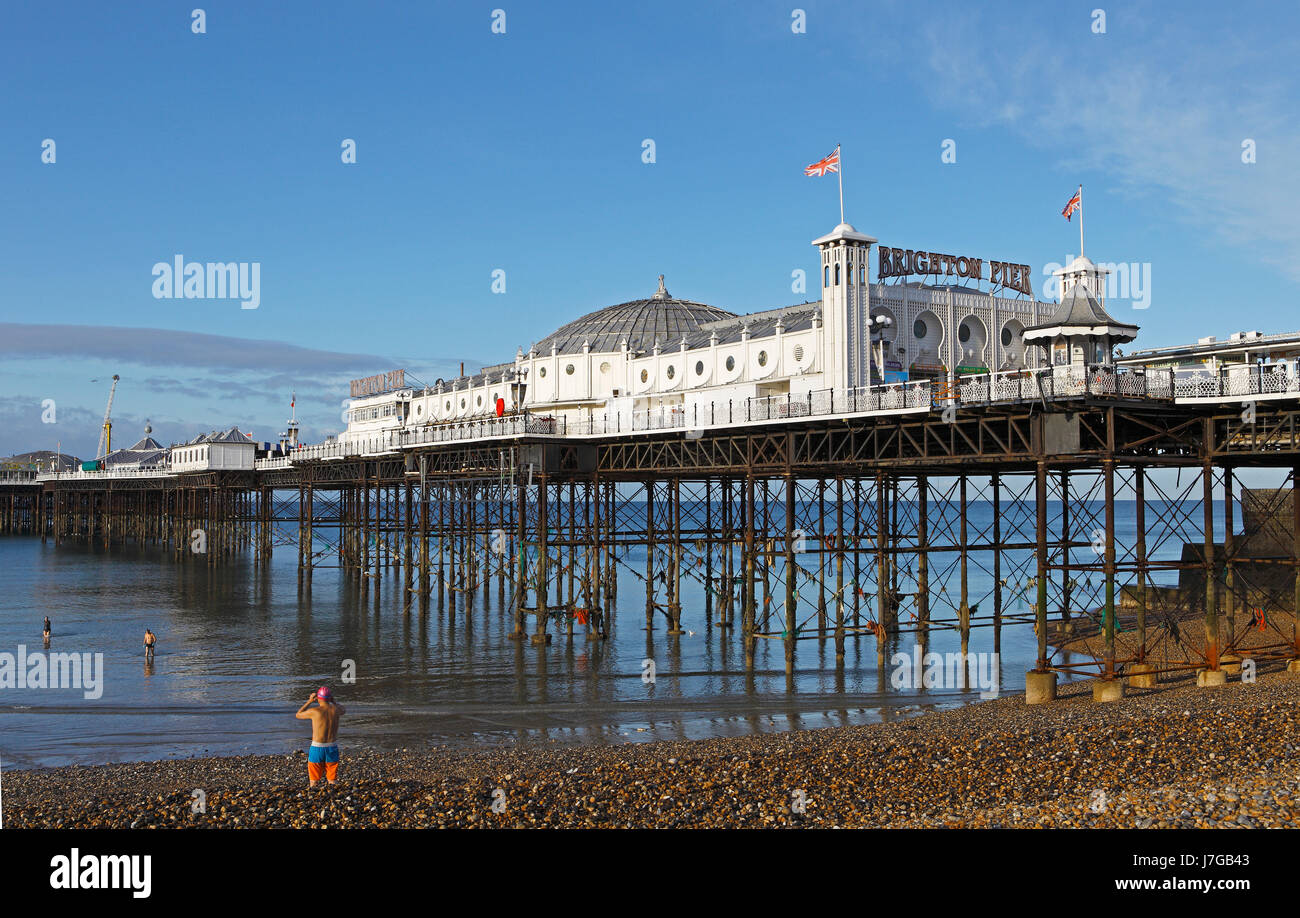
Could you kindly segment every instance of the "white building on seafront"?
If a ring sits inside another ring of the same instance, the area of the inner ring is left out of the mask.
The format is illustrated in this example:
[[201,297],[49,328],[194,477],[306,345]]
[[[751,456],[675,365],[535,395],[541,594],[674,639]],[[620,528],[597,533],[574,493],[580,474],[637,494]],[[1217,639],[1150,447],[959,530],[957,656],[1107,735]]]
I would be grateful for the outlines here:
[[170,448],[169,465],[171,472],[181,472],[224,470],[253,470],[257,444],[235,426],[224,430],[201,434],[188,442]]
[[871,249],[878,241],[843,222],[813,242],[819,253],[820,300],[742,314],[669,294],[662,275],[654,295],[596,310],[568,323],[505,362],[423,388],[407,387],[402,373],[371,378],[382,383],[354,390],[341,440],[363,440],[382,432],[526,413],[564,419],[570,429],[656,410],[717,423],[720,408],[767,396],[810,400],[820,393],[850,394],[872,385],[928,380],[941,391],[968,375],[1062,364],[1111,364],[1114,343],[1131,340],[1138,328],[1112,320],[1104,311],[1104,270],[1082,256],[1060,271],[1061,304],[1037,301],[1027,265],[984,260],[878,246],[877,280],[869,279]]

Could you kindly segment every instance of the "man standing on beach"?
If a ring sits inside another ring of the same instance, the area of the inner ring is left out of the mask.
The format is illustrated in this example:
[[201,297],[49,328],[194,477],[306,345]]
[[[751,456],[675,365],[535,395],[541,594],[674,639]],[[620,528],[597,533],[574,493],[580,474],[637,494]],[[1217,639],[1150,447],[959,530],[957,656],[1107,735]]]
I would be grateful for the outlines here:
[[312,740],[308,756],[308,771],[310,787],[315,787],[323,774],[331,786],[336,783],[339,760],[337,737],[339,719],[345,712],[343,707],[334,702],[330,688],[321,686],[296,713],[296,719],[312,720]]

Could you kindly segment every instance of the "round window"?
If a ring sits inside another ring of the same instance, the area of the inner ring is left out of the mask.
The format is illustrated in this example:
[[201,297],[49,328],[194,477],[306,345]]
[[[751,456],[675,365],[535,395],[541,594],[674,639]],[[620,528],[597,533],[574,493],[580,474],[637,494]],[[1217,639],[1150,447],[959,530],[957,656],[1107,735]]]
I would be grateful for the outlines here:
[[643,369],[640,374],[640,381],[645,384],[648,380],[648,370]]
[[669,380],[672,380],[675,376],[675,368],[673,365],[669,365],[666,371],[666,375]]
[[608,374],[611,369],[611,365],[607,362],[603,362],[600,366],[600,372],[603,374]]
[[802,345],[796,345],[793,352],[793,355],[796,362],[802,362],[804,355],[804,350]]
[[1013,337],[1012,331],[1009,327],[1005,327],[1002,331],[1001,338],[1002,345],[1005,347],[1009,347],[1012,343]]
[[481,407],[483,403],[482,395],[476,396],[476,407]]
[[767,361],[767,352],[764,350],[759,353],[757,360],[759,366],[761,367],[766,365]]
[[697,376],[702,376],[704,371],[704,365],[702,361],[697,361],[695,369]]
[[964,343],[969,341],[971,335],[969,326],[964,323],[959,328],[959,340]]
[[913,331],[915,339],[924,339],[928,333],[928,329],[925,322],[921,319],[917,319],[914,324]]
[[546,367],[539,367],[539,377],[544,378],[547,372]]
[[422,413],[422,406],[418,405],[417,406],[417,410],[416,412],[417,416],[421,415]]
[[452,406],[451,400],[447,400],[445,404],[445,409],[446,411],[450,411]]
[[464,398],[463,397],[460,401],[460,408],[463,410],[466,406],[466,402]]
[[728,371],[734,370],[735,366],[735,360],[733,356],[728,356],[725,362],[725,366]]
[[565,371],[566,375],[573,375],[575,369],[574,365],[570,363],[566,366]]

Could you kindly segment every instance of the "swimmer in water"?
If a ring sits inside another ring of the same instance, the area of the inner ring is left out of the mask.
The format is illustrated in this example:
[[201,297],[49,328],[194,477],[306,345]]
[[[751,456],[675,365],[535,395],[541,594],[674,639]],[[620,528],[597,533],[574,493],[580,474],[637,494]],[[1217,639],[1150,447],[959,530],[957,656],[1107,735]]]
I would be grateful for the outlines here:
[[152,631],[147,628],[144,637],[144,644],[146,659],[152,659],[154,655],[156,643],[156,637]]
[[331,786],[336,783],[340,757],[337,742],[339,719],[345,712],[343,707],[335,703],[330,688],[321,686],[300,708],[295,717],[299,719],[312,720],[312,739],[308,756],[308,772],[310,787],[315,787],[323,775]]
[[50,619],[47,615],[44,619],[43,628],[43,641],[46,646],[48,646],[50,642],[52,632]]

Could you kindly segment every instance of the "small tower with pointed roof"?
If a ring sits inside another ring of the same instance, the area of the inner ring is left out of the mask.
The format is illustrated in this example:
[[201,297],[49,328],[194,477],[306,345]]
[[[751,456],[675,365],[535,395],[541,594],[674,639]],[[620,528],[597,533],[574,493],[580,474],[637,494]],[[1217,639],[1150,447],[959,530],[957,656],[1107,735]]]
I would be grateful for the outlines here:
[[1115,345],[1134,340],[1139,330],[1138,326],[1113,320],[1084,281],[1078,281],[1065,292],[1057,309],[1045,322],[1025,328],[1023,338],[1026,344],[1036,344],[1044,348],[1048,365],[1086,367],[1098,365],[1113,366],[1113,350]]

